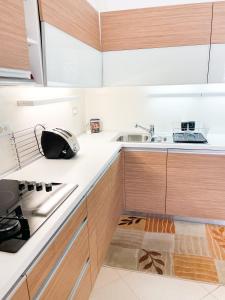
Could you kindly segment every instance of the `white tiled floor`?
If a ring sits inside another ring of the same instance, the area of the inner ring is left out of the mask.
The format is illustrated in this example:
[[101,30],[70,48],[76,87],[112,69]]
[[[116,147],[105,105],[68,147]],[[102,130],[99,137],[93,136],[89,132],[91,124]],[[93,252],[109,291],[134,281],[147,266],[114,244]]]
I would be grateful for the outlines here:
[[225,300],[225,287],[185,280],[177,279],[155,275],[148,274],[132,271],[128,271],[107,267],[103,267],[98,277],[94,288],[91,295],[90,300],[203,300]]

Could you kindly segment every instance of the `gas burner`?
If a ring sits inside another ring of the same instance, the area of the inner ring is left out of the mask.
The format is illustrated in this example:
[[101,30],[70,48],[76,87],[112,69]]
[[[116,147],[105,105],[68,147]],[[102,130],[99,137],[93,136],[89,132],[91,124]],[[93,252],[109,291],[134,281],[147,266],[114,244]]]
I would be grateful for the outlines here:
[[9,239],[13,237],[19,233],[21,228],[20,222],[18,219],[14,218],[1,217],[0,220],[0,241],[3,241]]

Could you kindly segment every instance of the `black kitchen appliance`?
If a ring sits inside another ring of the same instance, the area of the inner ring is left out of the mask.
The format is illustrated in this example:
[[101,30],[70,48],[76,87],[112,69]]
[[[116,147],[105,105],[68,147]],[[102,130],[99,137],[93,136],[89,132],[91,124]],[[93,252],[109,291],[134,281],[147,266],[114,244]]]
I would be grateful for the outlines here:
[[55,128],[51,130],[46,130],[42,131],[41,140],[41,144],[44,156],[49,159],[58,159],[62,158],[65,159],[69,159],[75,156],[80,149],[79,144],[75,136],[75,135],[68,131],[60,128]]
[[173,142],[176,143],[187,143],[204,144],[208,143],[207,139],[204,136],[199,128],[196,129],[196,122],[194,121],[188,121],[186,122],[181,122],[180,127],[180,129],[176,130],[173,134]]
[[70,195],[78,186],[73,184],[49,183],[46,184],[41,182],[20,181],[14,180],[0,180],[0,251],[14,253],[18,251],[29,239]]
[[207,139],[204,137],[202,133],[194,132],[183,132],[181,133],[173,133],[173,141],[176,143],[197,143],[204,144],[208,143]]

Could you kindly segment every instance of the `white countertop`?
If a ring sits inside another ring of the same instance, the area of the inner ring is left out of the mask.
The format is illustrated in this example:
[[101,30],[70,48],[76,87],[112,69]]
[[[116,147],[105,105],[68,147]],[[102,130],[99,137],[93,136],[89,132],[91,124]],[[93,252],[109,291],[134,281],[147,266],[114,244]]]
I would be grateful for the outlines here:
[[208,136],[209,144],[204,145],[161,143],[122,143],[114,141],[119,132],[101,132],[103,133],[93,135],[83,134],[78,138],[81,148],[81,150],[75,158],[68,160],[49,160],[42,158],[34,162],[21,170],[15,172],[6,178],[14,179],[47,182],[77,183],[79,186],[74,192],[57,210],[46,222],[16,254],[12,254],[0,252],[0,264],[1,268],[0,279],[0,298],[2,298],[18,280],[27,269],[49,240],[49,237],[53,235],[72,211],[80,202],[87,192],[112,161],[122,147],[148,148],[157,149],[155,148],[166,149],[170,148],[177,149],[212,151],[220,151],[225,153],[225,135],[217,135]]

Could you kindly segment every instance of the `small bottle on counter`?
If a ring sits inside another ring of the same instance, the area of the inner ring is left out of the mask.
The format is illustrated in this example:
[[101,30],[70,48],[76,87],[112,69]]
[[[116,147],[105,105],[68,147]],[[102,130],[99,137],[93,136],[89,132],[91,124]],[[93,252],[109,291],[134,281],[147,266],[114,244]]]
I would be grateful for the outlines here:
[[90,127],[91,133],[99,133],[101,130],[101,123],[100,119],[90,119]]

